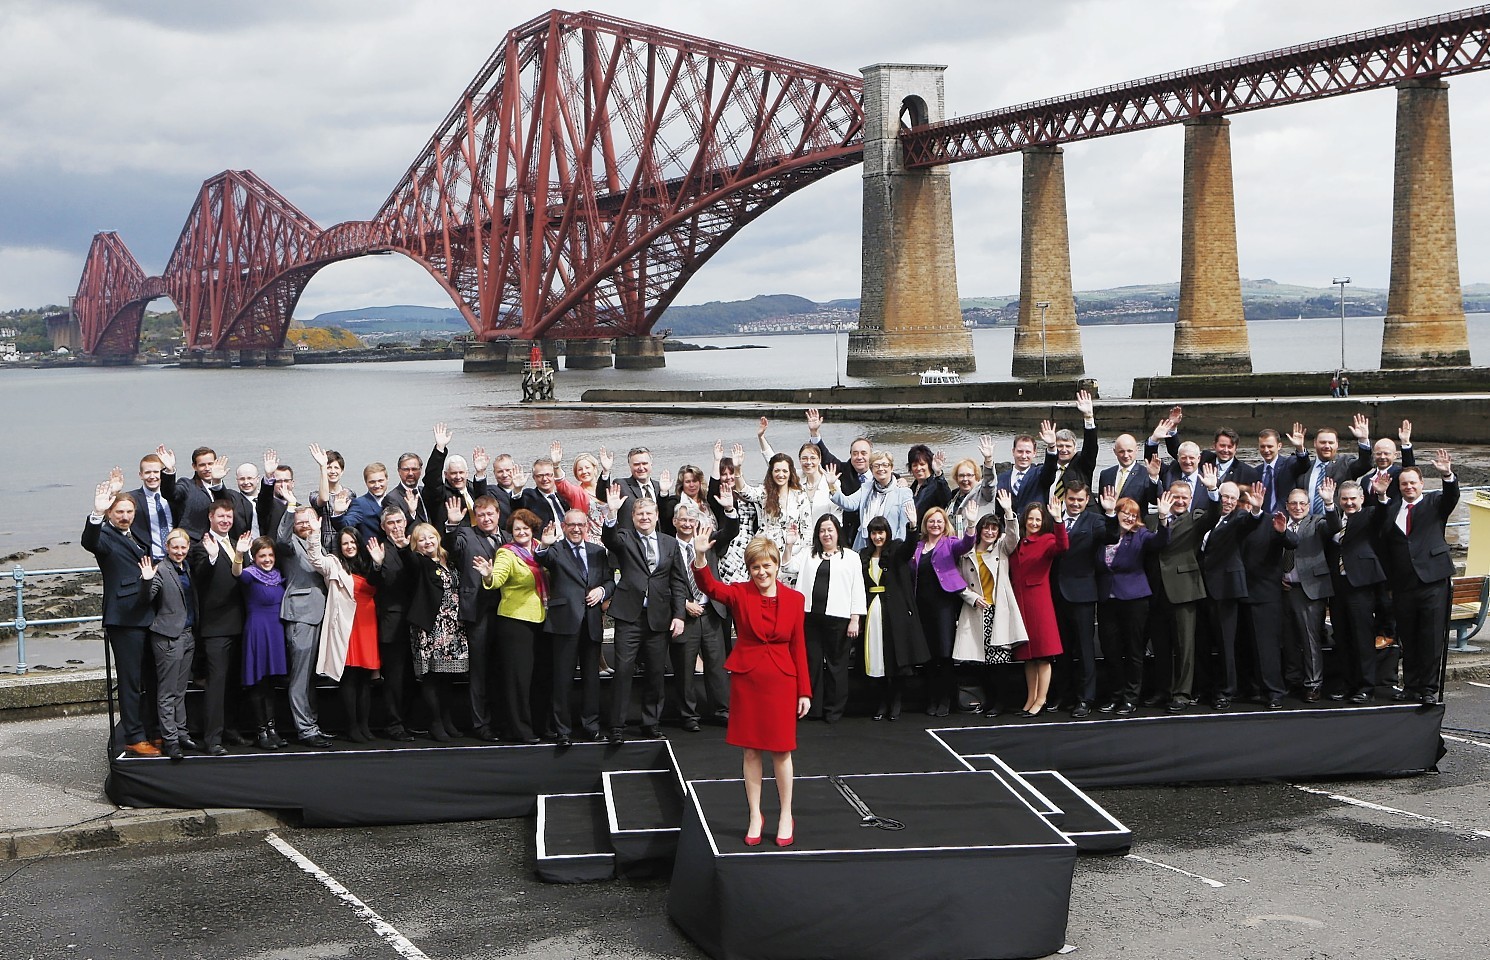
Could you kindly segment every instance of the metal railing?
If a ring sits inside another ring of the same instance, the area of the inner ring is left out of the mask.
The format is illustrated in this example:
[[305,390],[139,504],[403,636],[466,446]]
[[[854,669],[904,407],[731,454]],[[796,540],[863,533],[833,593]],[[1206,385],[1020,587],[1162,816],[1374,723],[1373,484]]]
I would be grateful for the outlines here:
[[17,564],[11,573],[15,586],[15,615],[11,621],[0,621],[0,628],[13,628],[17,637],[17,661],[15,671],[16,675],[25,675],[30,671],[26,659],[26,631],[28,627],[34,627],[84,623],[102,621],[102,616],[98,615],[82,617],[52,618],[28,621],[25,616],[24,591],[26,580],[33,577],[99,573],[96,566],[77,568],[62,568],[38,570],[28,570]]

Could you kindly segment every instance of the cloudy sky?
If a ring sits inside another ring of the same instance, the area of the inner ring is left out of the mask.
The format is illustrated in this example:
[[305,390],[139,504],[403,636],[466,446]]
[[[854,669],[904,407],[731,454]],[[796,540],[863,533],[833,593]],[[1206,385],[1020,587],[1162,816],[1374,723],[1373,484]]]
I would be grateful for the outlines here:
[[[116,229],[149,273],[162,271],[202,180],[224,169],[252,169],[323,226],[373,214],[436,126],[507,30],[553,6],[526,0],[337,0],[205,4],[196,0],[6,0],[0,7],[0,310],[63,301],[75,290],[91,236]],[[594,0],[587,8],[849,72],[876,62],[945,63],[948,114],[967,114],[1445,12],[1447,0],[869,0],[759,0],[750,4],[668,0]],[[1239,116],[1231,126],[1242,276],[1321,286],[1346,273],[1362,286],[1385,287],[1388,279],[1395,95],[1382,91]],[[1066,164],[1074,281],[1077,289],[1178,280],[1182,130],[1174,127],[1067,146]],[[690,283],[679,304],[784,292],[822,300],[859,295],[860,178],[856,167],[805,189],[747,228]],[[1017,155],[953,166],[956,252],[962,296],[1010,294],[1018,288],[1020,162]],[[1464,282],[1490,282],[1490,77],[1490,71],[1450,81],[1461,269]],[[312,280],[297,312],[302,316],[375,303],[449,304],[431,279],[403,257],[381,257],[333,265]]]

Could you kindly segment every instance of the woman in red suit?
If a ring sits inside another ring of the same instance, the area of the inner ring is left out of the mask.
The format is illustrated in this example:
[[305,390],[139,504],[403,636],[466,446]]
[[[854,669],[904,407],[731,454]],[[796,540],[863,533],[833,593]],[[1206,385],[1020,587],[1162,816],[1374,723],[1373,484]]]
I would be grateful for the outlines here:
[[694,577],[700,589],[711,599],[729,606],[737,629],[737,641],[724,665],[730,676],[730,709],[726,742],[744,748],[743,770],[750,818],[744,842],[751,847],[760,844],[765,821],[760,806],[763,774],[762,752],[771,752],[780,806],[775,843],[781,847],[791,846],[795,834],[791,809],[793,772],[792,753],[796,745],[796,721],[807,714],[812,700],[805,648],[804,627],[805,600],[802,594],[776,581],[781,558],[775,543],[767,537],[754,537],[745,549],[744,560],[750,579],[747,583],[722,584],[709,572],[706,559],[713,542],[700,532],[694,539]]
[[1016,658],[1025,661],[1027,702],[1017,716],[1035,717],[1044,709],[1050,682],[1053,659],[1061,654],[1062,647],[1051,595],[1050,570],[1056,556],[1066,551],[1069,544],[1065,524],[1056,520],[1063,512],[1063,504],[1053,503],[1051,509],[1037,502],[1026,507],[1021,517],[1022,536],[1018,546],[1010,558],[1010,576],[1018,605],[1030,640],[1016,651]]

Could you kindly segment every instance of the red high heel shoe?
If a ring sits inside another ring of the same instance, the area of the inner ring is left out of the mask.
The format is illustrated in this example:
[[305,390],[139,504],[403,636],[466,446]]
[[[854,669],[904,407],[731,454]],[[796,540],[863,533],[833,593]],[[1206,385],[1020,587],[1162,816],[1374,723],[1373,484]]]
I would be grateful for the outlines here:
[[[753,837],[748,834],[743,838],[746,846],[751,846],[751,847],[760,845],[762,841],[762,835],[758,834]],[[764,819],[762,816],[761,830],[763,834]]]
[[784,848],[793,845],[794,841],[794,818],[790,821],[792,826],[792,833],[784,837],[778,835],[775,839],[776,846]]

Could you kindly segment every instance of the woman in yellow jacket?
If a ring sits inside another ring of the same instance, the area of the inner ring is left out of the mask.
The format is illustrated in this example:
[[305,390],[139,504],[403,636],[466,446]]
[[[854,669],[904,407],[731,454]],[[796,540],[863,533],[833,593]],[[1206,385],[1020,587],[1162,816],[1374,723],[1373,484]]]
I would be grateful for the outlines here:
[[472,564],[482,577],[484,588],[502,591],[497,610],[496,647],[500,667],[507,718],[504,733],[507,739],[526,744],[539,744],[531,723],[531,691],[537,638],[546,614],[547,580],[533,553],[543,521],[528,509],[517,509],[510,517],[511,543],[503,544],[490,561],[478,555]]

